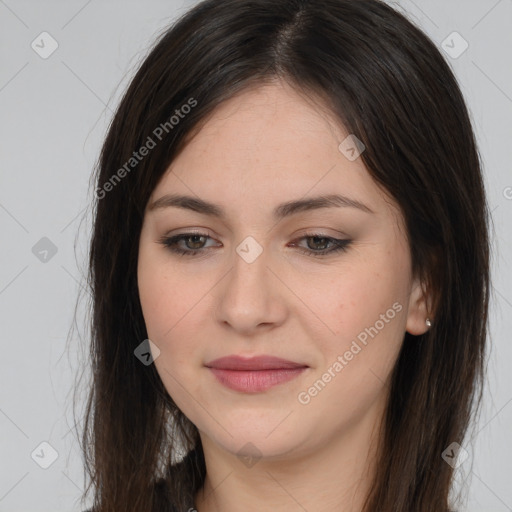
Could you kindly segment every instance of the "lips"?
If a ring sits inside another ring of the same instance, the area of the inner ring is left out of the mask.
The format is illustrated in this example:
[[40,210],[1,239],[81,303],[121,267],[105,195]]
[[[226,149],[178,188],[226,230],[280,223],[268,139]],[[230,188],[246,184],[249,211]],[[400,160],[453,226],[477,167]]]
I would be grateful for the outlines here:
[[230,356],[219,358],[204,365],[210,368],[238,371],[255,371],[268,370],[289,369],[306,368],[307,365],[271,356],[264,355],[247,358],[239,356]]
[[210,362],[205,365],[222,385],[235,391],[245,393],[260,393],[270,389],[278,385],[283,384],[296,378],[304,372],[309,366],[303,364],[271,356],[259,356],[247,358],[239,356],[227,356]]

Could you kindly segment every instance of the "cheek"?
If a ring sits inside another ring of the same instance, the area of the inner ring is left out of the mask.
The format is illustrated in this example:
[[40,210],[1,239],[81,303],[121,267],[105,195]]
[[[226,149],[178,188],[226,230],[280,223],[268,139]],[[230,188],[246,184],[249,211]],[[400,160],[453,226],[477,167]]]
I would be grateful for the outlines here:
[[[403,284],[404,274],[400,269],[395,269],[392,262],[380,261],[378,265],[367,261],[364,264],[332,271],[322,276],[316,275],[313,283],[310,275],[304,277],[296,289],[296,294],[307,307],[312,314],[309,318],[316,318],[317,323],[323,327],[325,333],[335,337],[345,338],[349,336],[355,336],[361,330],[372,325],[398,301],[404,310],[406,294]],[[400,308],[396,308],[389,314],[394,316],[395,310]]]
[[143,259],[139,266],[138,277],[138,283],[139,295],[144,318],[149,338],[155,341],[159,346],[164,334],[172,325],[172,312],[174,308],[171,302],[171,294],[166,293],[168,287],[164,278],[156,271],[156,268],[145,264]]
[[155,361],[156,368],[168,392],[177,402],[185,384],[190,393],[194,391],[188,388],[195,387],[197,367],[201,362],[199,359],[204,338],[202,334],[208,332],[208,326],[202,325],[208,316],[204,310],[208,300],[206,296],[213,285],[208,279],[195,279],[191,276],[176,272],[176,267],[170,262],[160,262],[142,257],[140,261],[138,280],[140,300],[148,337],[160,349],[160,355]]
[[318,316],[316,323],[323,327],[319,330],[310,328],[310,336],[321,349],[323,353],[323,369],[331,367],[337,360],[338,356],[345,356],[347,364],[343,371],[347,379],[357,381],[364,380],[371,371],[385,379],[395,361],[402,342],[406,324],[408,268],[406,258],[396,252],[376,250],[374,258],[366,258],[316,281],[317,285],[309,298],[311,308]]
[[181,319],[185,317],[192,307],[194,302],[194,294],[192,290],[193,283],[189,281],[186,284],[172,268],[172,263],[159,261],[157,257],[148,252],[141,251],[138,268],[138,287],[141,306],[149,337],[153,337],[158,344],[165,344],[167,339],[171,337]]
[[337,290],[320,299],[322,318],[334,332],[315,339],[315,344],[322,354],[321,362],[303,390],[302,400],[310,399],[316,408],[336,411],[341,423],[361,417],[376,399],[385,391],[386,383],[396,361],[402,344],[406,315],[403,294],[393,277],[393,273],[381,273],[376,269],[370,273],[366,266],[366,271],[352,272],[349,277],[339,276],[339,284]]
[[142,257],[138,277],[139,295],[148,337],[159,348],[160,352],[154,363],[157,371],[168,393],[180,408],[185,407],[190,397],[190,393],[194,394],[199,391],[194,388],[197,381],[194,377],[194,369],[191,363],[192,359],[197,350],[198,337],[194,333],[198,324],[191,321],[194,310],[194,305],[199,306],[197,297],[199,290],[195,293],[191,291],[192,285],[185,288],[178,275],[165,271],[171,266],[152,264]]

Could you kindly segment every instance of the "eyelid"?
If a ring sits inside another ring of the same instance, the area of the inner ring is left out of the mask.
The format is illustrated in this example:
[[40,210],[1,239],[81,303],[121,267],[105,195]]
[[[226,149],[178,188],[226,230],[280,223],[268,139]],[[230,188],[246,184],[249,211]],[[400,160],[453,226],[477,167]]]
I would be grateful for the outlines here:
[[[318,232],[309,230],[311,231],[302,234],[294,238],[291,242],[292,247],[296,247],[299,251],[308,256],[319,257],[326,257],[340,253],[345,252],[354,240],[348,238],[341,239]],[[197,249],[182,249],[176,246],[178,243],[191,237],[195,236],[217,241],[207,233],[196,230],[189,230],[179,234],[165,235],[159,239],[159,243],[165,246],[171,252],[180,256],[197,257],[205,256],[212,247],[201,247]],[[296,244],[296,242],[310,238],[325,239],[332,247],[316,251],[312,249],[301,247]]]
[[[333,235],[329,235],[321,230],[326,228],[303,228],[295,235],[293,235],[293,241],[306,236],[314,237],[312,236],[335,239],[336,239],[340,236],[350,240],[350,236],[342,231],[334,230],[337,234]],[[176,232],[172,231],[166,234],[161,238],[170,238],[182,235],[192,235],[207,236],[218,241],[213,233],[207,228],[184,228],[183,232],[180,230]]]

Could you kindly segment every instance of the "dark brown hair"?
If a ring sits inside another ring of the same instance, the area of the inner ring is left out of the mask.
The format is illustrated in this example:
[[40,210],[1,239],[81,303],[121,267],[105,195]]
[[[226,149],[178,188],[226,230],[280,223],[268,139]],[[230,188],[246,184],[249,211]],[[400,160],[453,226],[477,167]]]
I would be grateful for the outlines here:
[[[392,377],[389,402],[382,426],[382,438],[376,476],[363,512],[446,512],[454,505],[448,501],[455,471],[440,455],[453,442],[463,443],[472,415],[479,410],[484,379],[489,293],[488,212],[477,149],[467,108],[453,73],[434,44],[404,16],[382,2],[375,0],[206,0],[193,7],[160,37],[132,80],[117,109],[106,136],[95,175],[94,227],[90,248],[89,284],[92,295],[91,341],[92,381],[81,442],[97,512],[145,512],[184,509],[205,481],[204,456],[197,430],[172,401],[152,364],[145,367],[134,355],[134,350],[147,336],[137,288],[138,242],[147,201],[168,166],[217,106],[237,93],[281,78],[309,97],[316,99],[367,146],[361,156],[372,178],[397,202],[405,220],[414,271],[431,295],[432,328],[422,336],[406,334]],[[157,144],[135,164],[132,153],[148,143],[149,137]],[[176,123],[169,121],[175,111],[194,103]],[[178,447],[183,446],[188,454],[179,465]]]

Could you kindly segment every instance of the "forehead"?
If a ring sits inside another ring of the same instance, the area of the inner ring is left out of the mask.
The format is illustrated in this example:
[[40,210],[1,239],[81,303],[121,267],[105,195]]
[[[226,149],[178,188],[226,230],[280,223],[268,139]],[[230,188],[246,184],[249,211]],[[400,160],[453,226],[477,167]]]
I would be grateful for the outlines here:
[[349,160],[338,146],[350,135],[342,124],[315,98],[307,98],[285,83],[279,82],[245,90],[219,105],[190,140],[170,166],[152,194],[151,202],[167,193],[187,194],[212,202],[224,204],[226,211],[236,214],[243,210],[267,210],[283,201],[321,195],[340,194],[368,205],[373,211],[390,207],[389,200],[368,173],[361,158]]

